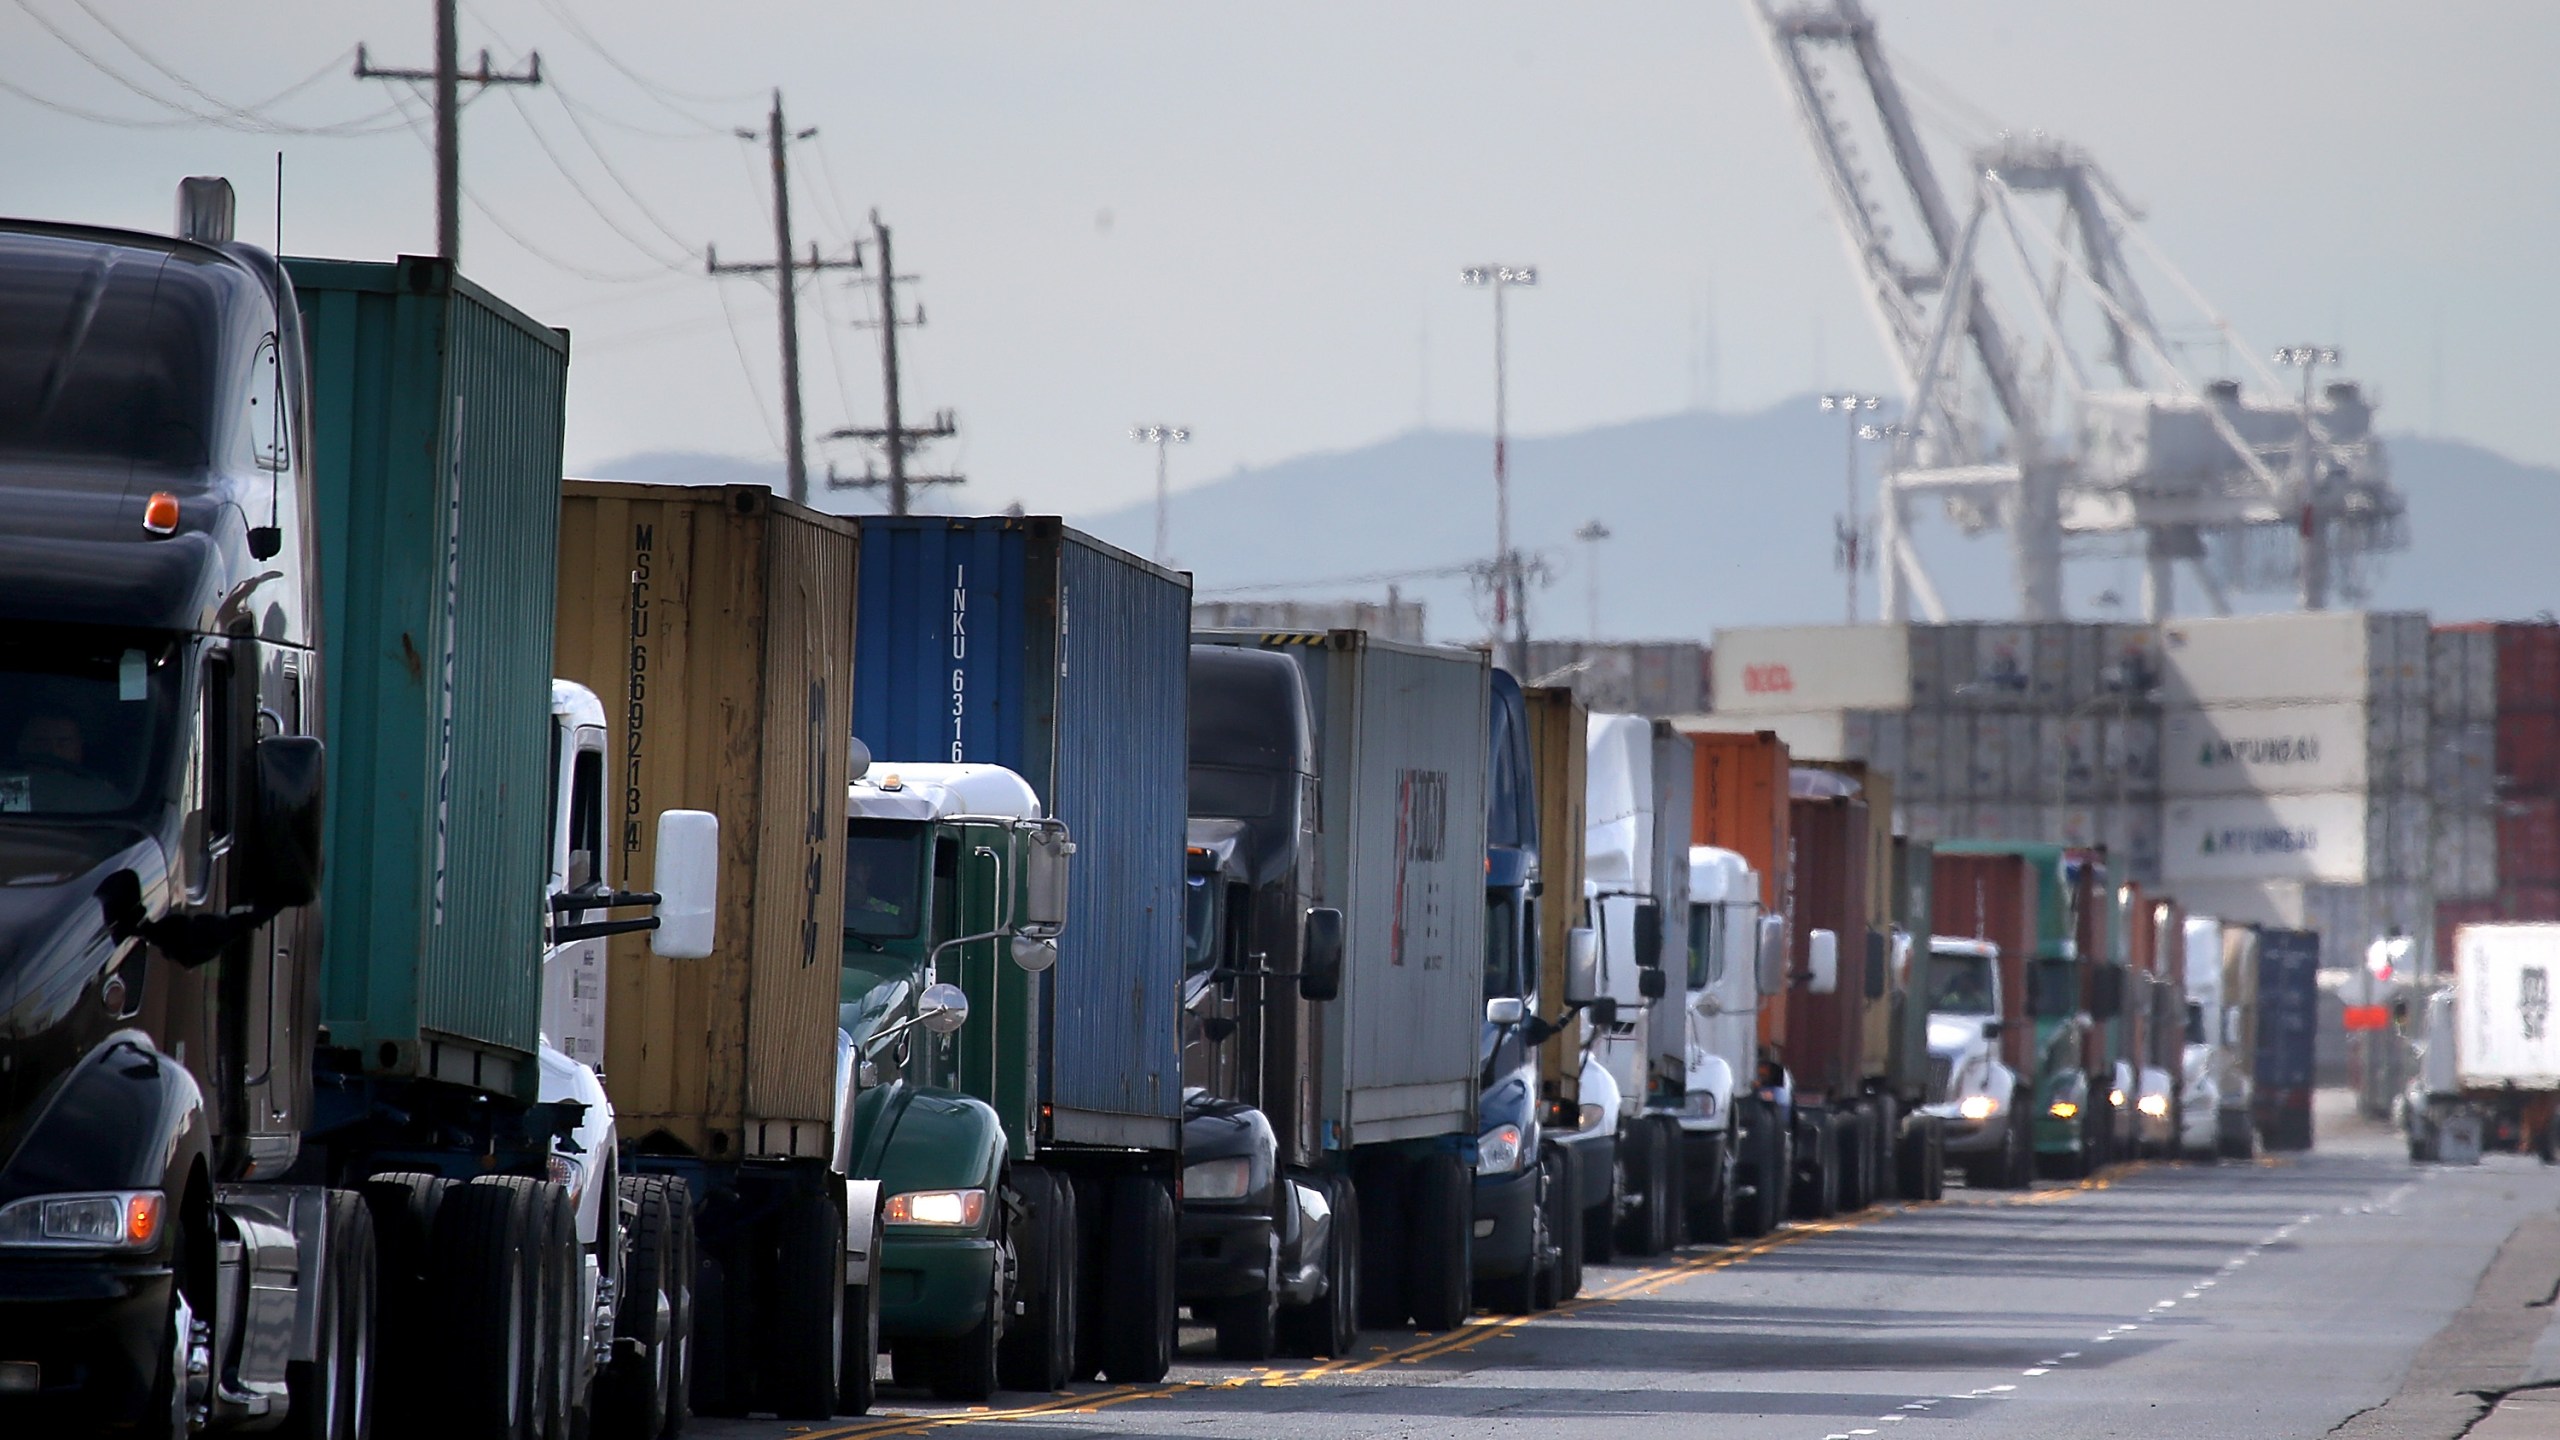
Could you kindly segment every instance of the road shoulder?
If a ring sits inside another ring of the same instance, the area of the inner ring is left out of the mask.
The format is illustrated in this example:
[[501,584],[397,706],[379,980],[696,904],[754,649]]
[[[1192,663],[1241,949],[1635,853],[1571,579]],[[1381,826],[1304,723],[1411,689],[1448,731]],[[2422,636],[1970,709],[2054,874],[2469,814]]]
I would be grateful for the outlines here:
[[[2416,1354],[2398,1392],[2382,1405],[2355,1415],[2331,1432],[2339,1440],[2484,1440],[2505,1434],[2487,1425],[2526,1424],[2514,1436],[2548,1437],[2560,1431],[2560,1388],[2521,1392],[2516,1388],[2539,1378],[2529,1372],[2536,1345],[2553,1322],[2552,1298],[2560,1286],[2560,1213],[2542,1212],[2527,1216],[2506,1238],[2479,1281],[2471,1299]],[[2492,1403],[2513,1393],[2524,1403],[2485,1419]]]

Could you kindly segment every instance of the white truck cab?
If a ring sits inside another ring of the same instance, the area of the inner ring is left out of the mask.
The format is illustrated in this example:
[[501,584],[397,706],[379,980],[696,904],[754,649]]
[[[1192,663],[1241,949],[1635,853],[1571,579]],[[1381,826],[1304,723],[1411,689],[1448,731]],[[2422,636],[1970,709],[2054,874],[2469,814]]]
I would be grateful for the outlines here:
[[1929,1101],[1923,1112],[1941,1119],[1947,1157],[1961,1167],[1971,1185],[2021,1184],[2031,1162],[2029,1129],[2019,1110],[2029,1099],[2002,1053],[2004,1010],[2011,998],[2003,992],[2000,948],[1989,940],[1935,935],[1930,939],[1926,980],[1930,1066]]

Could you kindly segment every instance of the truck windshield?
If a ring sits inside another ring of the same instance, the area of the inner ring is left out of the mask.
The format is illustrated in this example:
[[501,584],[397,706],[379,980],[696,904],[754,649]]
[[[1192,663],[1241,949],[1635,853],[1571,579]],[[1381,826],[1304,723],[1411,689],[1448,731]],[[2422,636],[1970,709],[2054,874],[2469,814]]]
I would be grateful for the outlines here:
[[0,264],[0,449],[14,455],[122,460],[179,470],[201,469],[208,460],[220,326],[217,292],[199,267],[163,253],[49,238],[20,240]]
[[2035,960],[2029,967],[2031,1012],[2037,1018],[2057,1018],[2070,1016],[2080,1009],[2081,992],[2079,966],[2076,960],[2058,958]]
[[138,637],[56,630],[0,637],[0,814],[66,818],[127,814],[158,798],[157,780],[173,742],[178,682],[175,647],[162,640],[145,643]]
[[1936,1014],[1996,1015],[1995,958],[1959,952],[1932,951],[1929,970],[1929,1010]]
[[2185,1003],[2185,1043],[2199,1045],[2210,1043],[2205,1027],[2204,1008],[2200,1002],[2190,1000]]
[[1279,813],[1285,777],[1275,772],[1211,765],[1194,765],[1189,768],[1188,814],[1196,818],[1263,819]]
[[1694,903],[1690,908],[1687,989],[1704,990],[1716,984],[1722,977],[1726,965],[1721,906]]
[[1486,998],[1525,997],[1529,991],[1522,970],[1520,907],[1518,892],[1507,889],[1488,892],[1485,928],[1484,994]]
[[847,933],[875,941],[910,938],[917,933],[922,915],[925,827],[915,822],[855,819],[848,822],[848,837],[845,927]]
[[1215,942],[1216,914],[1215,893],[1211,876],[1194,874],[1186,877],[1184,944],[1186,973],[1196,973],[1214,967],[1219,959]]

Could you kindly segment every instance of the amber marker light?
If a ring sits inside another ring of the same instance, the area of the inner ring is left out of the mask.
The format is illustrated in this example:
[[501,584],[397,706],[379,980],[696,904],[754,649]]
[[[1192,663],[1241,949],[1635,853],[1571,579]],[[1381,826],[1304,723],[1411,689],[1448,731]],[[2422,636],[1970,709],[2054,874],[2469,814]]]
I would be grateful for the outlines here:
[[165,536],[175,533],[180,516],[178,500],[171,492],[154,492],[147,501],[143,517],[143,526],[149,533]]

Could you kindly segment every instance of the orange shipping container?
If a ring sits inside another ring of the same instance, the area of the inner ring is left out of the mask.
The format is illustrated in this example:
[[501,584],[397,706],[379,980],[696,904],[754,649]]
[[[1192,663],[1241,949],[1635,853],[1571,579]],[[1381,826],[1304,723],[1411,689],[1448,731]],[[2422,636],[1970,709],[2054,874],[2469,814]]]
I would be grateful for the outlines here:
[[[1734,732],[1693,732],[1694,767],[1691,844],[1716,846],[1740,853],[1760,877],[1764,911],[1793,923],[1794,899],[1789,801],[1790,758],[1786,745],[1772,731]],[[1763,1045],[1784,1045],[1787,1031],[1787,1004],[1777,1002],[1761,1008],[1759,1039]]]
[[1566,992],[1567,932],[1588,923],[1583,896],[1586,836],[1588,711],[1567,687],[1531,687],[1524,690],[1539,824],[1538,922],[1541,1010],[1562,1012],[1562,1027],[1540,1048],[1541,1098],[1563,1115],[1578,1115],[1582,1012],[1562,1009]]
[[694,487],[570,481],[563,487],[555,670],[604,699],[622,876],[653,874],[654,833],[636,818],[679,806],[719,815],[721,860],[715,952],[703,961],[671,961],[651,954],[640,934],[615,938],[608,963],[605,1063],[625,1140],[659,1136],[707,1158],[825,1157],[830,1153],[840,959],[858,533],[855,523],[778,499],[760,487]]

